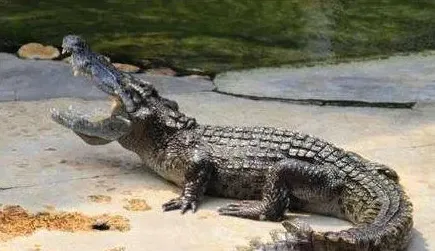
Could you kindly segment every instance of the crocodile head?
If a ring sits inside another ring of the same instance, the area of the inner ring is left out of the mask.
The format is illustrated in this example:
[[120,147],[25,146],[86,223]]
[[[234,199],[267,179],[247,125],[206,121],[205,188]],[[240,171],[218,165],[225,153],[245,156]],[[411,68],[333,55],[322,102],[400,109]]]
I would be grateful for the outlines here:
[[126,73],[121,72],[114,67],[105,57],[92,51],[86,42],[81,37],[74,35],[69,35],[64,37],[62,46],[64,53],[71,53],[71,64],[73,69],[74,75],[83,75],[91,79],[93,83],[101,90],[107,94],[113,102],[110,116],[96,122],[92,122],[87,119],[89,116],[81,114],[77,111],[73,109],[66,111],[60,111],[56,109],[52,109],[52,119],[62,125],[72,130],[87,142],[93,144],[101,144],[120,139],[122,137],[127,135],[136,127],[145,128],[144,124],[152,122],[166,127],[179,128],[191,125],[195,123],[194,119],[188,118],[178,111],[178,106],[176,102],[160,97],[157,91],[152,85],[145,81]]
[[68,35],[64,37],[62,43],[62,54],[70,53],[72,52],[76,53],[85,51],[89,50],[89,47],[85,40],[80,37],[81,36],[73,35]]
[[[86,41],[79,36],[75,35],[68,35],[63,38],[62,47],[62,53],[64,54],[71,53],[71,63],[74,75],[76,76],[81,75],[90,77],[98,88],[111,96],[122,95],[122,89],[125,88],[124,82],[120,81],[123,74],[116,69],[109,61],[107,58],[92,51]],[[127,107],[127,109],[133,109],[133,107]],[[132,102],[128,100],[127,102]]]

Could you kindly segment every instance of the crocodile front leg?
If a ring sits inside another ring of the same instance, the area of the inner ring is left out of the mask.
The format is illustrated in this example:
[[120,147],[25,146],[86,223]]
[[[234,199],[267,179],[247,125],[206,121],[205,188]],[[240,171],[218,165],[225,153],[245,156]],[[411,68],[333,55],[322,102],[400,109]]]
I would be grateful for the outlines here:
[[110,142],[116,140],[131,131],[131,122],[127,119],[120,116],[112,116],[106,119],[94,122],[90,121],[83,117],[73,113],[74,112],[62,112],[52,109],[51,112],[51,116],[54,121],[72,130],[86,142],[92,145],[96,145],[105,144]]
[[195,153],[193,159],[192,163],[187,169],[185,173],[184,180],[183,190],[181,196],[173,199],[162,205],[163,211],[168,211],[180,209],[182,214],[183,214],[190,209],[194,212],[196,212],[198,205],[204,194],[206,190],[207,184],[210,178],[212,172],[213,166],[211,162],[207,157],[199,153]]

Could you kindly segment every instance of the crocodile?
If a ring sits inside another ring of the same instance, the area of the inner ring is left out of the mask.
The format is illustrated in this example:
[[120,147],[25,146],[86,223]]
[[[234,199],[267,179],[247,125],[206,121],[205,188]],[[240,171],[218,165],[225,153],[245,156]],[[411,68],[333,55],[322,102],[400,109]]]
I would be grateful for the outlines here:
[[[84,39],[75,35],[66,35],[62,41],[63,53],[71,53],[74,75],[81,74],[91,79],[97,87],[114,100],[110,116],[99,121],[91,121],[77,112],[52,110],[50,115],[54,121],[70,129],[90,145],[102,145],[115,141],[125,148],[136,153],[147,166],[163,178],[182,188],[180,196],[162,204],[163,211],[179,210],[184,213],[190,210],[195,213],[204,195],[231,198],[240,200],[217,209],[219,214],[257,220],[282,221],[285,231],[274,232],[272,242],[257,243],[249,248],[257,250],[353,250],[357,251],[372,250],[406,250],[412,235],[413,220],[412,213],[412,204],[399,182],[398,174],[392,169],[382,164],[370,161],[353,152],[345,150],[314,136],[283,128],[203,125],[180,111],[177,102],[161,97],[152,84],[116,69],[102,56],[92,51]],[[351,228],[339,231],[316,231],[303,221],[286,219],[287,211],[299,211],[325,215],[347,220],[354,224]]]

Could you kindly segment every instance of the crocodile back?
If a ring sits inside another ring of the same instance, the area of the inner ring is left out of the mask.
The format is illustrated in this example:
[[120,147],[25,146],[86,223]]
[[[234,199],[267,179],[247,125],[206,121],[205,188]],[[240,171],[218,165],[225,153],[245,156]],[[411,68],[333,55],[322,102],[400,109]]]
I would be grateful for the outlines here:
[[[251,157],[268,158],[277,160],[291,157],[305,160],[311,162],[316,162],[320,163],[325,162],[334,163],[344,156],[346,152],[323,140],[310,135],[286,129],[267,127],[242,127],[220,126],[205,126],[200,129],[199,133],[204,141],[217,147],[217,149],[221,148],[230,149],[231,152],[238,152],[239,149],[244,149],[245,157]],[[347,159],[342,160],[347,162]]]

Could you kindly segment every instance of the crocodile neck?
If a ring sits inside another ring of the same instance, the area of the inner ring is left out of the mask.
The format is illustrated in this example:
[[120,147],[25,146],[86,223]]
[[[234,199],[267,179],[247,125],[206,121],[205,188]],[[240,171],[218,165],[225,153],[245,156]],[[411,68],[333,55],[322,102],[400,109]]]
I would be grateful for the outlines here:
[[[181,174],[185,165],[181,164],[186,161],[181,151],[190,147],[191,143],[194,139],[195,131],[199,126],[195,119],[187,116],[176,109],[166,106],[162,106],[156,114],[145,119],[136,118],[133,123],[132,129],[129,133],[118,139],[118,141],[123,147],[136,153],[144,163],[148,167],[164,178],[172,181],[177,184],[181,184],[183,178]],[[180,164],[175,166],[173,164],[175,159]]]

